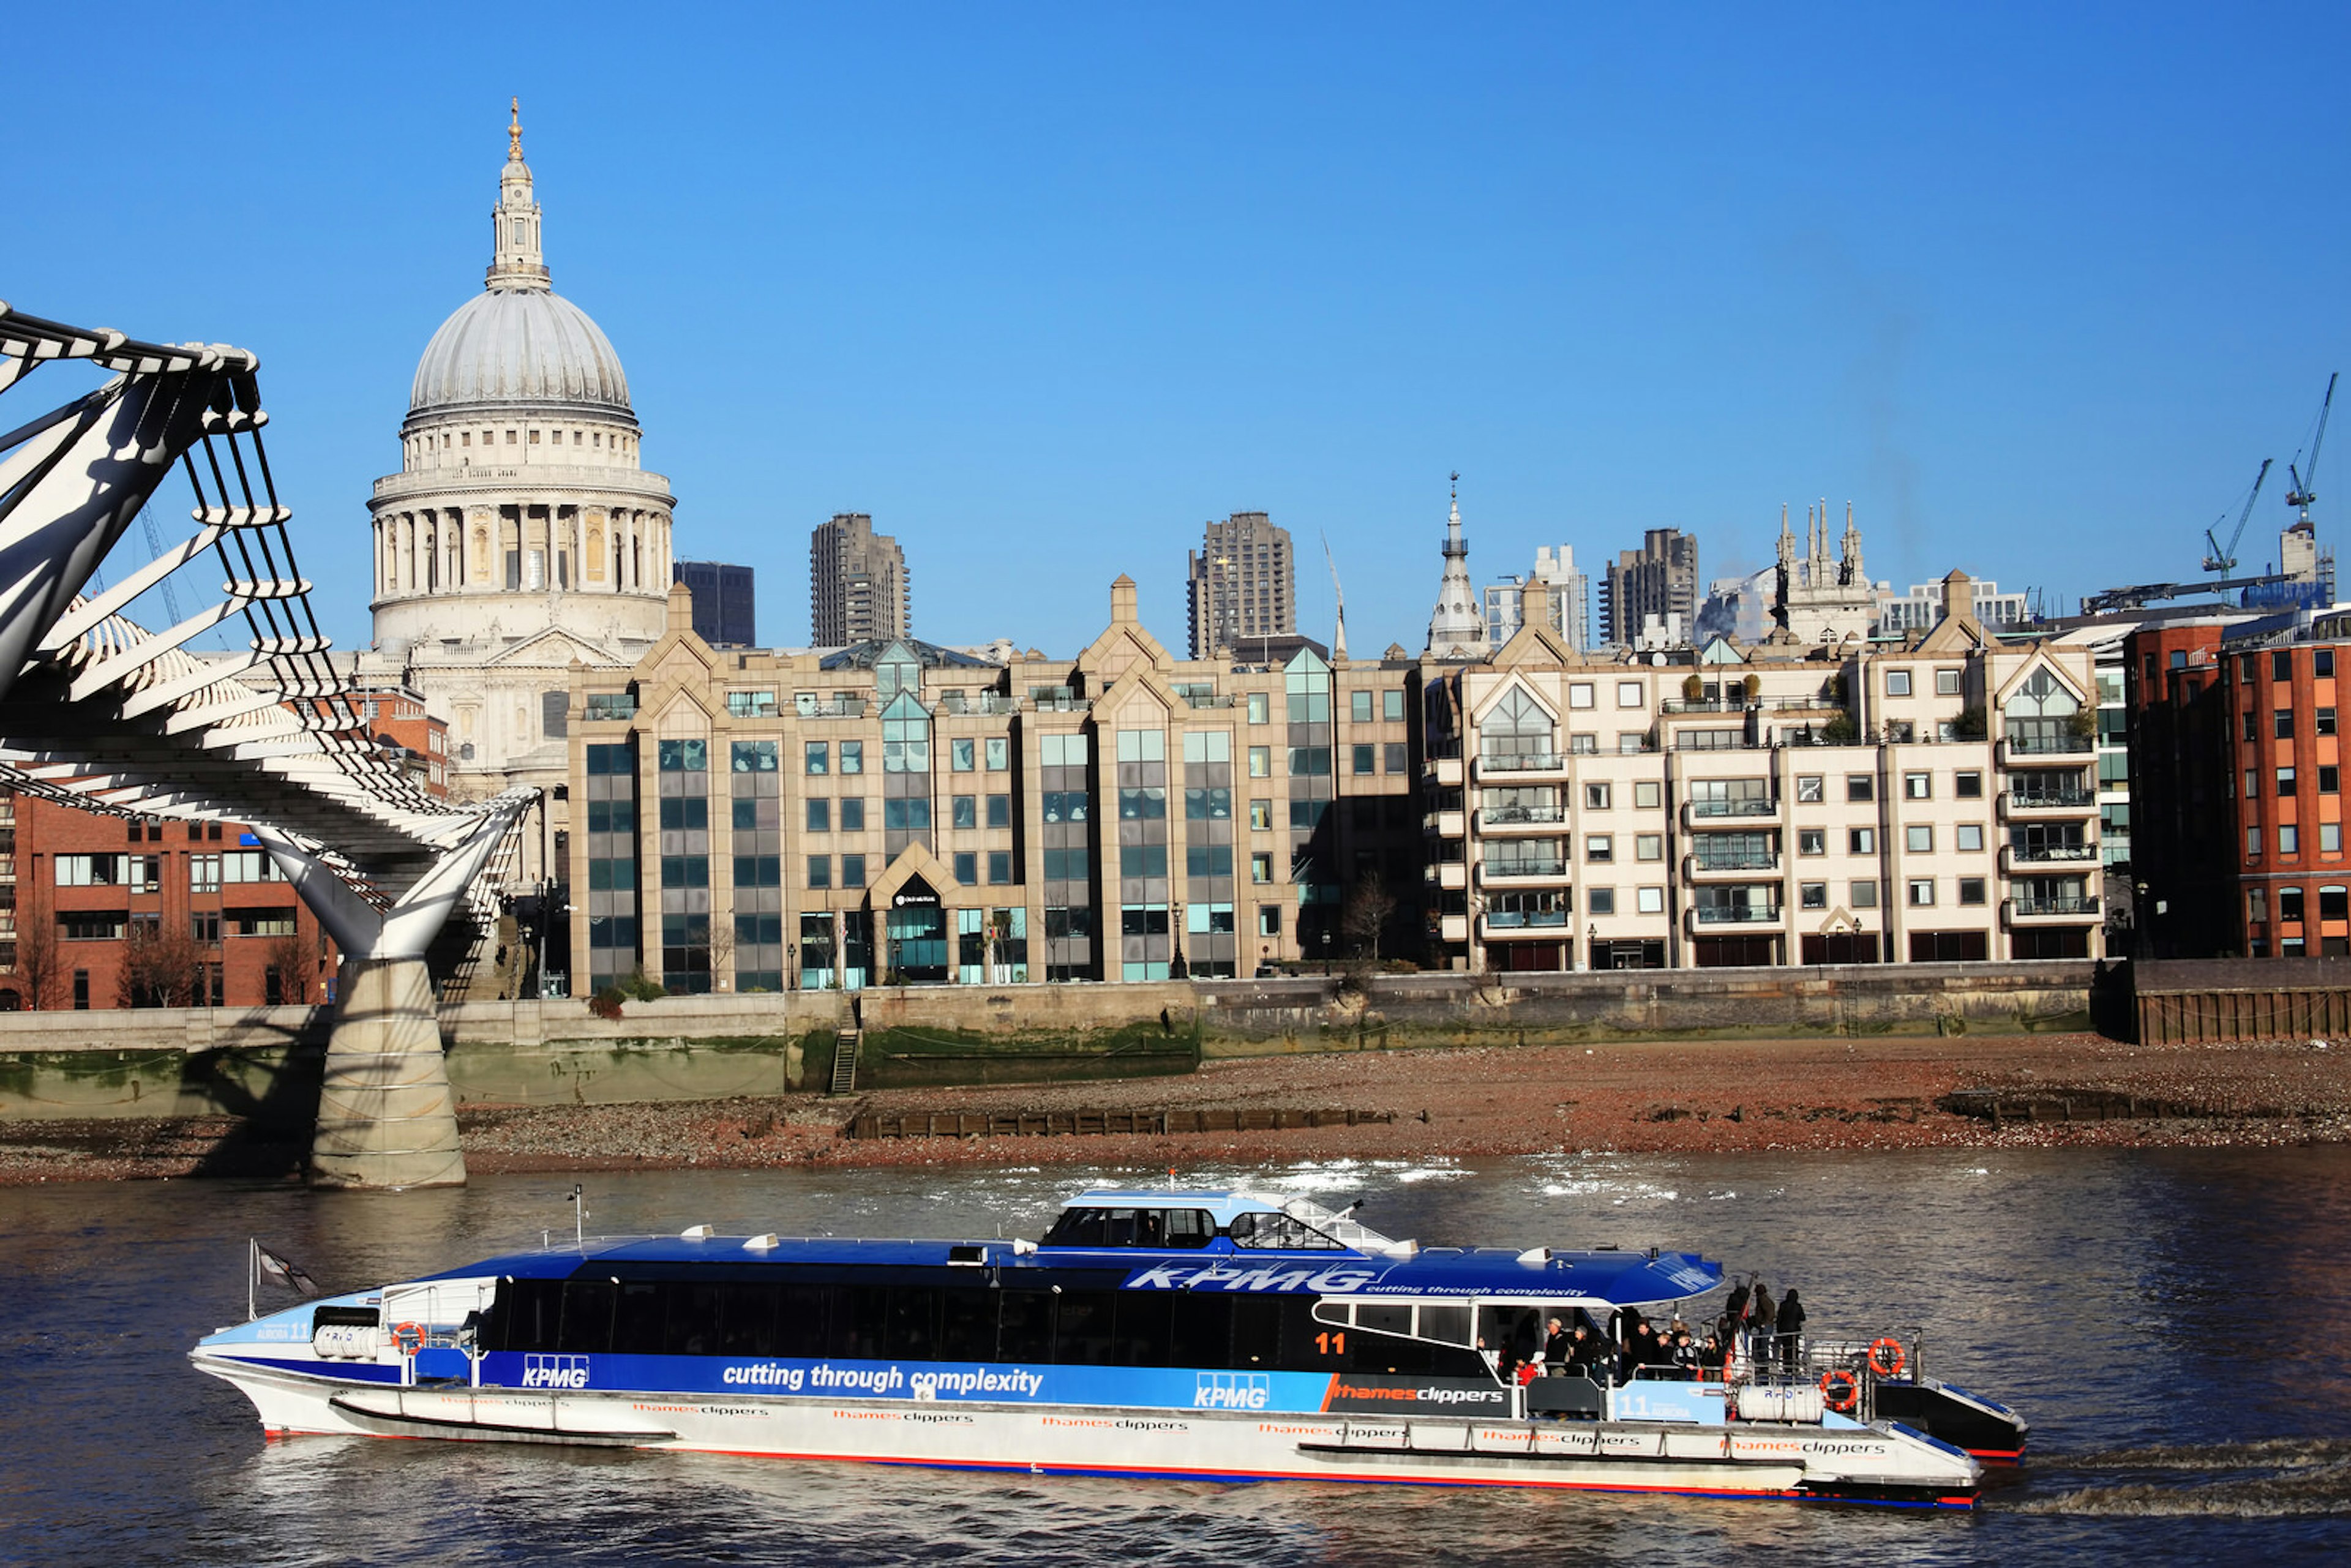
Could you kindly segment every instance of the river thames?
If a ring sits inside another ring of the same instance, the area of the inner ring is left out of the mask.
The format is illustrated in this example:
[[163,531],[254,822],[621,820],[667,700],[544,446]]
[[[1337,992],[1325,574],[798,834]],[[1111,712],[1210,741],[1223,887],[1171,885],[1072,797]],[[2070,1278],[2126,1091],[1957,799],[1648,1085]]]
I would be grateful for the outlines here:
[[[2285,1150],[1970,1152],[1669,1157],[1584,1155],[1184,1170],[1187,1184],[1253,1183],[1365,1203],[1368,1223],[1426,1242],[1685,1247],[1802,1292],[1814,1332],[1923,1333],[1929,1371],[2018,1406],[2033,1424],[2030,1465],[1996,1479],[1974,1514],[1934,1516],[1812,1505],[1287,1483],[1228,1486],[1026,1478],[704,1456],[312,1437],[266,1443],[244,1397],[189,1367],[184,1352],[204,1333],[244,1315],[246,1238],[257,1237],[339,1291],[429,1271],[570,1229],[569,1176],[483,1177],[459,1191],[333,1196],[274,1186],[183,1182],[0,1187],[0,1347],[8,1463],[0,1478],[0,1561],[48,1564],[1092,1563],[1719,1563],[1746,1558],[1910,1563],[2351,1560],[2351,1148]],[[963,1168],[779,1173],[695,1171],[586,1176],[590,1233],[672,1232],[694,1223],[783,1234],[1033,1236],[1089,1176],[1147,1181],[1165,1172]]]

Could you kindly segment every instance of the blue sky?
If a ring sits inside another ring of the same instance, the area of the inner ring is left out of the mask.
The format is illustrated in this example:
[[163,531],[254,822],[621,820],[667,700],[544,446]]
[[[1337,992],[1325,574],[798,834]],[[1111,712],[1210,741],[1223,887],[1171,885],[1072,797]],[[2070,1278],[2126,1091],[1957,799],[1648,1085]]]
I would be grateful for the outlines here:
[[[2196,576],[2202,530],[2304,439],[2329,371],[2351,366],[2344,175],[2351,11],[2342,7],[1167,6],[614,7],[31,10],[11,20],[12,53],[59,66],[14,77],[1,298],[31,312],[159,339],[230,340],[261,353],[274,458],[328,627],[344,645],[367,637],[366,495],[392,469],[414,361],[436,324],[480,287],[509,95],[519,93],[556,287],[600,320],[626,363],[650,465],[674,481],[680,552],[758,567],[763,641],[807,638],[806,532],[836,509],[869,510],[909,551],[920,635],[1076,651],[1105,621],[1110,579],[1133,574],[1147,623],[1181,645],[1184,553],[1208,518],[1263,507],[1298,538],[1302,629],[1328,635],[1327,535],[1346,581],[1353,649],[1423,642],[1453,468],[1481,583],[1564,541],[1592,568],[1654,526],[1697,531],[1708,577],[1768,560],[1782,504],[1855,502],[1873,576],[1908,583],[1961,566],[2057,603],[2115,582]],[[2350,444],[2321,468],[2321,539],[2351,497]],[[2240,553],[2264,562],[2289,512],[2273,484]]]

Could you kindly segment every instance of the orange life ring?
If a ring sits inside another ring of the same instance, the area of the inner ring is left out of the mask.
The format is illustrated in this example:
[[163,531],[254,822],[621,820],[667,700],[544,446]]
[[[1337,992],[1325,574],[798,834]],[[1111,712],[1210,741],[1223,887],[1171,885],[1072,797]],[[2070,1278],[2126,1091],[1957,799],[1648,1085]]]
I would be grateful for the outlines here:
[[1881,1378],[1896,1377],[1907,1365],[1907,1357],[1900,1343],[1890,1335],[1875,1341],[1869,1347],[1867,1364],[1871,1371]]
[[413,1322],[404,1322],[395,1326],[392,1335],[394,1345],[403,1354],[413,1356],[423,1346],[426,1336],[420,1325]]
[[1823,1373],[1819,1384],[1827,1408],[1841,1414],[1850,1414],[1859,1404],[1860,1384],[1857,1375],[1851,1371],[1839,1368]]

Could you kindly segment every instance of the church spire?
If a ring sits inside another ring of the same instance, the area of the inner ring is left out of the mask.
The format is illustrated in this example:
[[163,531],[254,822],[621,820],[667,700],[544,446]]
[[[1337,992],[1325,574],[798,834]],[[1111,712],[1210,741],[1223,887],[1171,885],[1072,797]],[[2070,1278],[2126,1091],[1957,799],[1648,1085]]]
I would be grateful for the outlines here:
[[486,276],[486,287],[491,290],[547,290],[552,287],[541,248],[540,207],[533,199],[533,177],[523,157],[518,98],[511,100],[508,155],[500,176],[500,199],[494,212],[494,257]]
[[1453,474],[1447,531],[1442,550],[1444,564],[1439,593],[1429,628],[1426,654],[1437,658],[1472,656],[1483,651],[1487,629],[1467,571],[1468,549],[1458,508],[1458,471]]

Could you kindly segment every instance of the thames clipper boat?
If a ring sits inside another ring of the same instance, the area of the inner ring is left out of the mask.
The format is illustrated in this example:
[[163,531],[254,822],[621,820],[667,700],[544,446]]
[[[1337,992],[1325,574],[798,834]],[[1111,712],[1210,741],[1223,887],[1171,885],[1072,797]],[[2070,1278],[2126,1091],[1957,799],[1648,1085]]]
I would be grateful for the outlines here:
[[1967,1508],[1976,1500],[1985,1458],[2020,1456],[2024,1425],[2002,1407],[1922,1376],[1900,1342],[1801,1343],[1643,1366],[1630,1346],[1668,1344],[1644,1327],[1721,1288],[1722,1268],[1687,1252],[1418,1248],[1301,1198],[1181,1188],[1083,1192],[1037,1243],[721,1237],[698,1225],[676,1237],[560,1244],[257,1317],[204,1338],[190,1354],[197,1367],[243,1390],[270,1431],[668,1448],[1074,1475],[1520,1486]]

